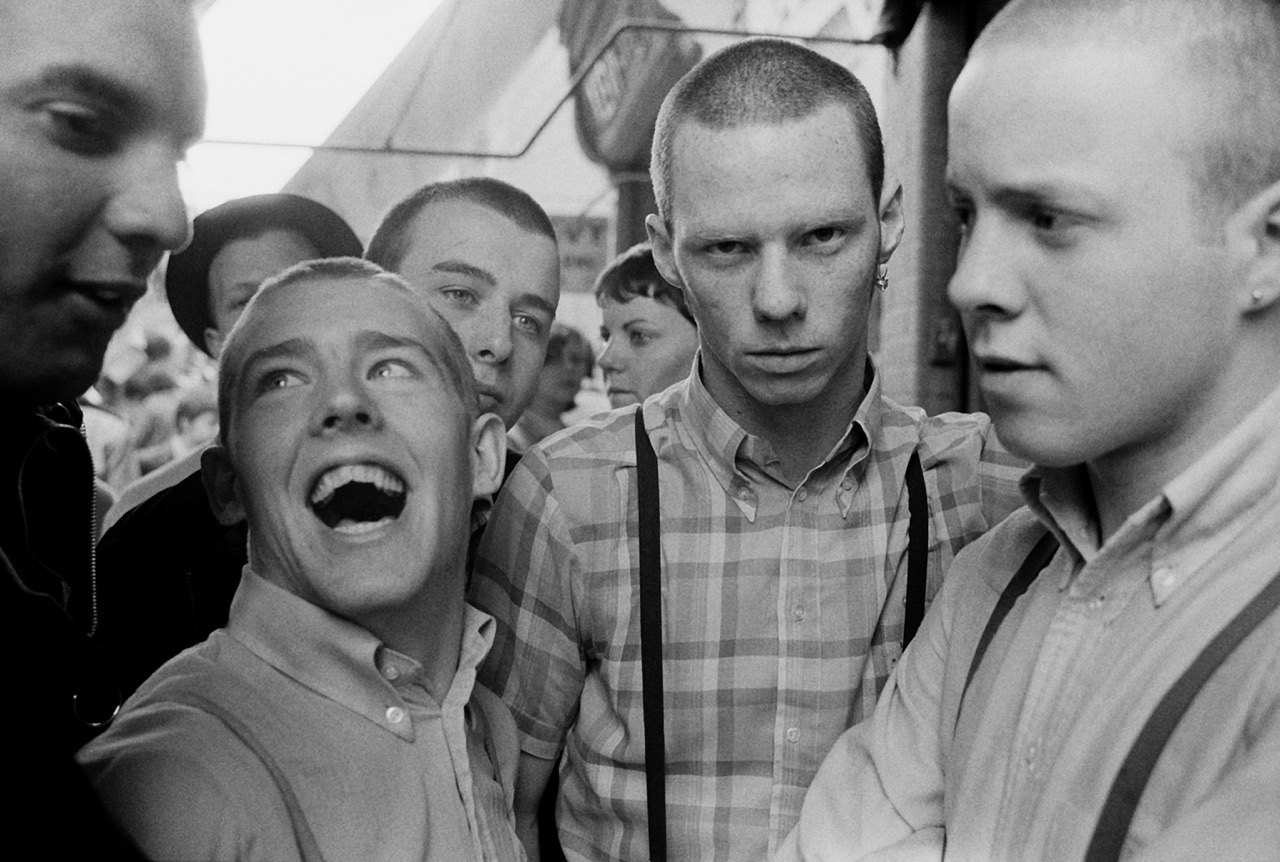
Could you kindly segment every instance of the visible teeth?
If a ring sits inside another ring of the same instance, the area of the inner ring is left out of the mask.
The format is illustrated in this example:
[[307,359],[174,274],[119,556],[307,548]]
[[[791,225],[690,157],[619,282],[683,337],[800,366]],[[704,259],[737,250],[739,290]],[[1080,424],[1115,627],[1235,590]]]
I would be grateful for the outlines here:
[[404,484],[398,477],[381,467],[373,464],[354,464],[339,466],[324,473],[317,482],[310,496],[310,502],[314,505],[320,504],[330,498],[337,489],[351,482],[360,482],[372,484],[384,493],[394,495],[403,493],[405,489]]

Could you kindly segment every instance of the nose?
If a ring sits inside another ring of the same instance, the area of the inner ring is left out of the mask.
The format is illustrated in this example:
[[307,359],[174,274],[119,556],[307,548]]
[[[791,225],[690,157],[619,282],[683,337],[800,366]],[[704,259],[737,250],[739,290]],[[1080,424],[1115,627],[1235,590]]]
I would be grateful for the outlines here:
[[784,321],[794,317],[803,317],[806,310],[806,300],[804,291],[790,265],[785,250],[767,247],[762,249],[756,271],[752,294],[753,313],[759,321]]
[[489,364],[500,364],[506,362],[512,351],[511,327],[512,323],[510,316],[505,309],[489,309],[475,316],[471,330],[472,343],[467,346],[481,362]]
[[966,320],[1013,317],[1021,310],[1021,294],[1013,269],[1017,251],[1013,244],[1001,242],[998,236],[1000,225],[993,214],[980,222],[975,218],[961,244],[956,267],[947,287],[948,298]]
[[363,431],[376,430],[382,426],[383,419],[377,405],[358,381],[353,379],[332,382],[324,392],[313,425],[313,431],[320,436],[342,433],[359,433]]
[[177,170],[180,153],[172,147],[158,142],[151,144],[142,144],[121,163],[119,186],[106,211],[107,223],[113,234],[136,254],[155,255],[165,250],[175,250],[184,246],[191,236],[191,226],[178,182]]
[[620,343],[624,335],[619,335],[605,343],[604,349],[598,358],[597,363],[605,373],[610,373],[622,370],[621,354],[622,350]]

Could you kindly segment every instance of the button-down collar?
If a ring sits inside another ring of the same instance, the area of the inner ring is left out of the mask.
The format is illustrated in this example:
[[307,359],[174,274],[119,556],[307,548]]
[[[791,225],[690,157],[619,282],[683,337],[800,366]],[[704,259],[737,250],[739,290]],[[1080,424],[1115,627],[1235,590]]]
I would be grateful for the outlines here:
[[[754,522],[758,505],[755,483],[766,476],[789,488],[776,464],[777,457],[768,441],[746,432],[716,402],[701,379],[697,360],[675,407],[683,416],[682,427],[687,428],[693,446],[700,453],[716,480],[749,521]],[[870,450],[869,441],[879,440],[882,419],[880,381],[872,362],[867,361],[863,398],[846,432],[805,479],[843,460],[843,466],[833,480],[840,484],[835,497],[843,517],[847,517]],[[645,417],[646,426],[651,432],[662,424],[661,405],[650,400]],[[663,442],[656,436],[652,441],[656,451],[661,452]]]
[[[405,719],[410,701],[421,704],[428,696],[422,683],[424,672],[421,662],[387,647],[365,629],[332,614],[265,579],[246,566],[230,610],[227,632],[275,668],[324,696],[407,741],[414,740],[413,723]],[[466,605],[459,669],[445,699],[464,703],[469,699],[479,661],[486,655],[494,637],[492,617]]]
[[[1251,523],[1250,511],[1272,489],[1272,478],[1280,469],[1280,436],[1274,432],[1280,421],[1280,388],[1275,390],[1216,446],[1165,485],[1159,494],[1128,517],[1117,533],[1102,544],[1086,468],[1035,468],[1023,477],[1021,488],[1029,506],[1067,548],[1086,564],[1102,554],[1146,553],[1147,577],[1155,606],[1161,605],[1196,571],[1224,548]],[[1067,589],[1077,567],[1066,567],[1060,586]]]

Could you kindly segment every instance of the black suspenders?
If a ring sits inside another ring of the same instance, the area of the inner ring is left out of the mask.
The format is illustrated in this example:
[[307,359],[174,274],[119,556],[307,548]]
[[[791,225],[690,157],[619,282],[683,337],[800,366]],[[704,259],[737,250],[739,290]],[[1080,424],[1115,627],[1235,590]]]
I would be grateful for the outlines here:
[[642,700],[645,746],[645,764],[650,862],[666,862],[665,782],[665,749],[663,703],[662,630],[660,535],[660,506],[656,456],[645,430],[642,405],[636,409],[636,431],[639,509],[639,557],[642,684]]
[[[1208,644],[1160,701],[1140,732],[1117,773],[1101,811],[1085,857],[1085,862],[1112,862],[1118,860],[1143,791],[1166,744],[1201,688],[1241,642],[1280,605],[1280,574],[1278,574]],[[1009,611],[1054,555],[1059,543],[1047,532],[1033,548],[1001,595],[980,638],[967,674],[959,708],[963,708],[964,698],[989,645]]]
[[[645,430],[642,405],[635,411],[635,422],[639,516],[639,554],[642,696],[649,846],[651,862],[666,862],[665,782],[665,749],[663,699],[660,527],[660,506],[656,456]],[[908,576],[903,644],[904,649],[919,627],[924,614],[928,552],[928,506],[922,468],[918,453],[912,452],[907,471],[909,516],[908,539]]]

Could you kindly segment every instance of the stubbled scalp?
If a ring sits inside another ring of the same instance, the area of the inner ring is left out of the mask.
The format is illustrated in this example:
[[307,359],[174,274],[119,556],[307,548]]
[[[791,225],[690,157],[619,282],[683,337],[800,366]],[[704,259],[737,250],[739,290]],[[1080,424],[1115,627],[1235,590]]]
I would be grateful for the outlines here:
[[1132,50],[1148,49],[1167,61],[1170,73],[1186,81],[1190,121],[1200,127],[1169,130],[1187,139],[1187,162],[1209,220],[1217,224],[1256,193],[1280,180],[1280,59],[1280,3],[1275,0],[1014,0],[988,25],[975,44],[971,56],[1010,45],[1062,48],[1076,45],[1109,46]]

